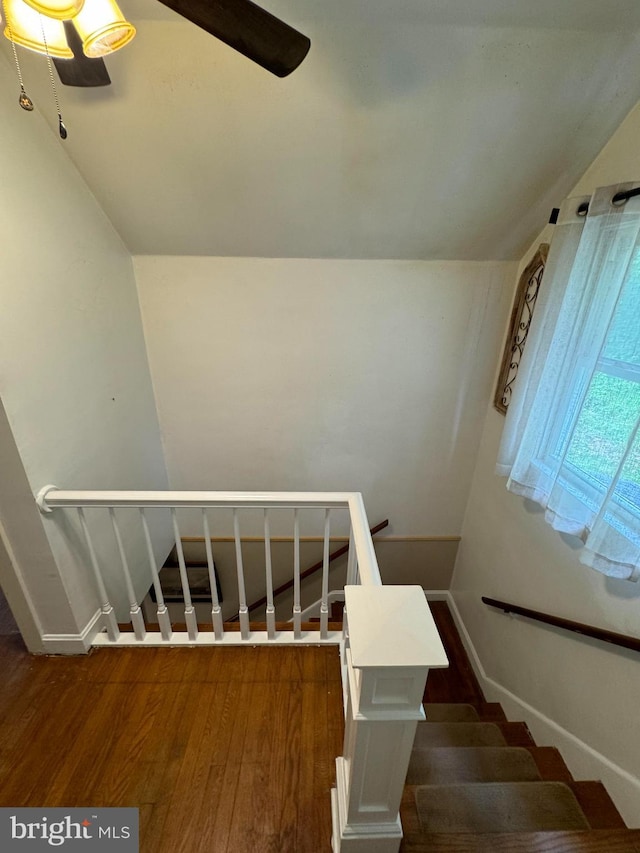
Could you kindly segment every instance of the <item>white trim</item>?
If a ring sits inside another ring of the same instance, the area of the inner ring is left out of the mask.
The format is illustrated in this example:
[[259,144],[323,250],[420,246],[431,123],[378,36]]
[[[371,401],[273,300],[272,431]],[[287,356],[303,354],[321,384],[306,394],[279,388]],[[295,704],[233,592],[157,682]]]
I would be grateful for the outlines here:
[[336,762],[336,786],[331,789],[332,835],[332,853],[397,853],[403,836],[400,814],[392,821],[381,823],[364,822],[360,824],[351,825],[347,823],[349,787],[347,763],[343,757],[337,757]]
[[86,654],[92,647],[101,628],[100,621],[102,615],[100,610],[97,610],[83,630],[76,634],[42,634],[43,649],[45,654],[64,654],[73,655]]
[[431,590],[425,589],[424,592],[427,600],[434,601],[439,601],[443,600],[448,602],[450,594],[448,590]]
[[105,632],[98,633],[93,640],[94,647],[165,647],[224,646],[256,646],[260,645],[275,646],[306,645],[339,645],[342,639],[342,631],[330,631],[324,639],[319,630],[303,632],[297,638],[292,630],[276,632],[274,639],[270,639],[267,631],[251,631],[247,639],[243,639],[241,631],[226,631],[221,639],[216,639],[214,631],[200,631],[194,639],[190,638],[187,632],[173,632],[169,640],[165,640],[160,632],[148,632],[142,640],[138,640],[133,632],[122,632],[116,641],[111,641]]
[[446,591],[446,599],[475,673],[488,700],[501,702],[508,719],[524,719],[537,742],[555,746],[559,749],[572,774],[602,780],[627,824],[631,826],[640,826],[638,807],[640,800],[640,779],[625,770],[549,717],[517,696],[494,679],[488,676],[458,609],[452,591]]

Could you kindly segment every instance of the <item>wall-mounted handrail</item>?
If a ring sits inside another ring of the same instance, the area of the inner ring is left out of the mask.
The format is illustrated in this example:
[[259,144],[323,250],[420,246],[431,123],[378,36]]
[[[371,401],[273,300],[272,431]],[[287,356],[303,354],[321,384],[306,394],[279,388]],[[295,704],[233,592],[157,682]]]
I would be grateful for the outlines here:
[[[323,568],[323,560],[319,560],[299,575],[301,582]],[[330,563],[349,552],[349,544],[347,543],[329,554],[328,561]],[[272,591],[274,600],[281,594],[291,589],[294,585],[294,580],[290,579]],[[373,536],[389,525],[389,520],[386,519],[370,529],[371,536]],[[268,603],[266,596],[255,601],[247,607],[250,612]],[[228,621],[238,621],[239,615],[238,613]]]
[[640,652],[640,639],[627,635],[621,634],[548,614],[491,598],[482,596],[482,600],[485,604],[502,610],[506,613],[513,613],[569,631],[614,645]]

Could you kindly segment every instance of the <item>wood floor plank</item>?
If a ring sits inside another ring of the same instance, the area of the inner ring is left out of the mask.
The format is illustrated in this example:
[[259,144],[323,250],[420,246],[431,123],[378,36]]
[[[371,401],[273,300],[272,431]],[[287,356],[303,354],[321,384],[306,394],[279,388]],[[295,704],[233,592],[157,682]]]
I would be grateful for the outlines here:
[[281,685],[276,698],[275,715],[275,724],[273,736],[274,750],[273,759],[270,763],[269,787],[277,798],[279,810],[278,821],[278,839],[282,853],[296,853],[297,801],[301,757],[300,740],[300,733],[302,717],[302,692],[299,682],[288,682]]
[[168,803],[167,811],[171,818],[165,825],[162,838],[162,848],[177,853],[191,853],[193,846],[191,834],[194,816],[200,812],[204,800],[207,795],[206,785],[209,779],[211,764],[210,756],[212,744],[219,738],[217,721],[224,705],[226,692],[221,685],[198,684],[193,686],[188,700],[195,705],[192,717],[192,724],[187,745],[176,780],[172,796]]
[[[325,683],[315,680],[302,682],[302,723],[300,729],[300,746],[301,756],[297,797],[297,822],[296,853],[319,853],[330,848],[330,829],[331,823],[330,800],[330,790],[333,777],[333,764],[327,752],[327,738],[328,720],[327,709],[328,691]],[[307,671],[311,677],[318,678],[319,670],[317,655],[308,655]],[[307,755],[318,756],[314,761],[304,760]]]

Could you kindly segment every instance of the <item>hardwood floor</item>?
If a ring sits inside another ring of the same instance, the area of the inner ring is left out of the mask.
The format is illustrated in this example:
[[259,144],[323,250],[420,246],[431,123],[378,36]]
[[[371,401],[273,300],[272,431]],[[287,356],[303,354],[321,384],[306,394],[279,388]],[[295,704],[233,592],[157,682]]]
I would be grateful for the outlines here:
[[[334,782],[334,758],[342,752],[343,718],[338,647],[101,649],[82,657],[31,657],[25,650],[18,635],[0,637],[0,658],[4,675],[0,687],[0,806],[139,806],[143,853],[330,853],[330,790]],[[535,746],[524,723],[508,723],[499,705],[485,701],[445,602],[430,605],[450,659],[450,668],[431,671],[424,696],[427,702],[472,704],[484,720],[498,723],[509,743],[528,747],[544,779],[560,779],[569,783],[594,829],[587,833],[462,837],[421,835],[412,790],[407,787],[401,811],[405,834],[401,850],[440,853],[518,853],[550,851],[554,853],[640,853],[640,833],[626,830],[600,783],[574,782],[557,749]]]
[[34,658],[2,637],[5,675],[0,694],[0,806],[139,806],[141,824],[141,852],[146,853],[245,853],[322,853],[330,851],[330,791],[334,777],[334,759],[342,750],[343,722],[338,647],[282,648],[103,649],[81,658]]

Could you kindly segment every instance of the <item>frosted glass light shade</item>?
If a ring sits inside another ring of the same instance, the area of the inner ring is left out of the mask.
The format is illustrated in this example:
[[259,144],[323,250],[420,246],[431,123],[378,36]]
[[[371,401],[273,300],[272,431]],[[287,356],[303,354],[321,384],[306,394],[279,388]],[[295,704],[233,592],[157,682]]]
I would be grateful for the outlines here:
[[40,13],[50,18],[61,20],[70,19],[80,12],[83,7],[85,0],[24,0],[27,4]]
[[114,52],[124,46],[134,38],[136,32],[135,28],[126,20],[117,4],[112,0],[86,0],[85,5],[78,15],[73,18],[73,23],[82,41],[84,54],[91,58],[101,57]]
[[22,0],[3,0],[3,5],[7,21],[4,34],[8,39],[28,49],[43,54],[47,54],[47,48],[50,56],[65,59],[73,59],[73,54],[67,43],[64,28],[62,21],[52,19],[41,15]]

